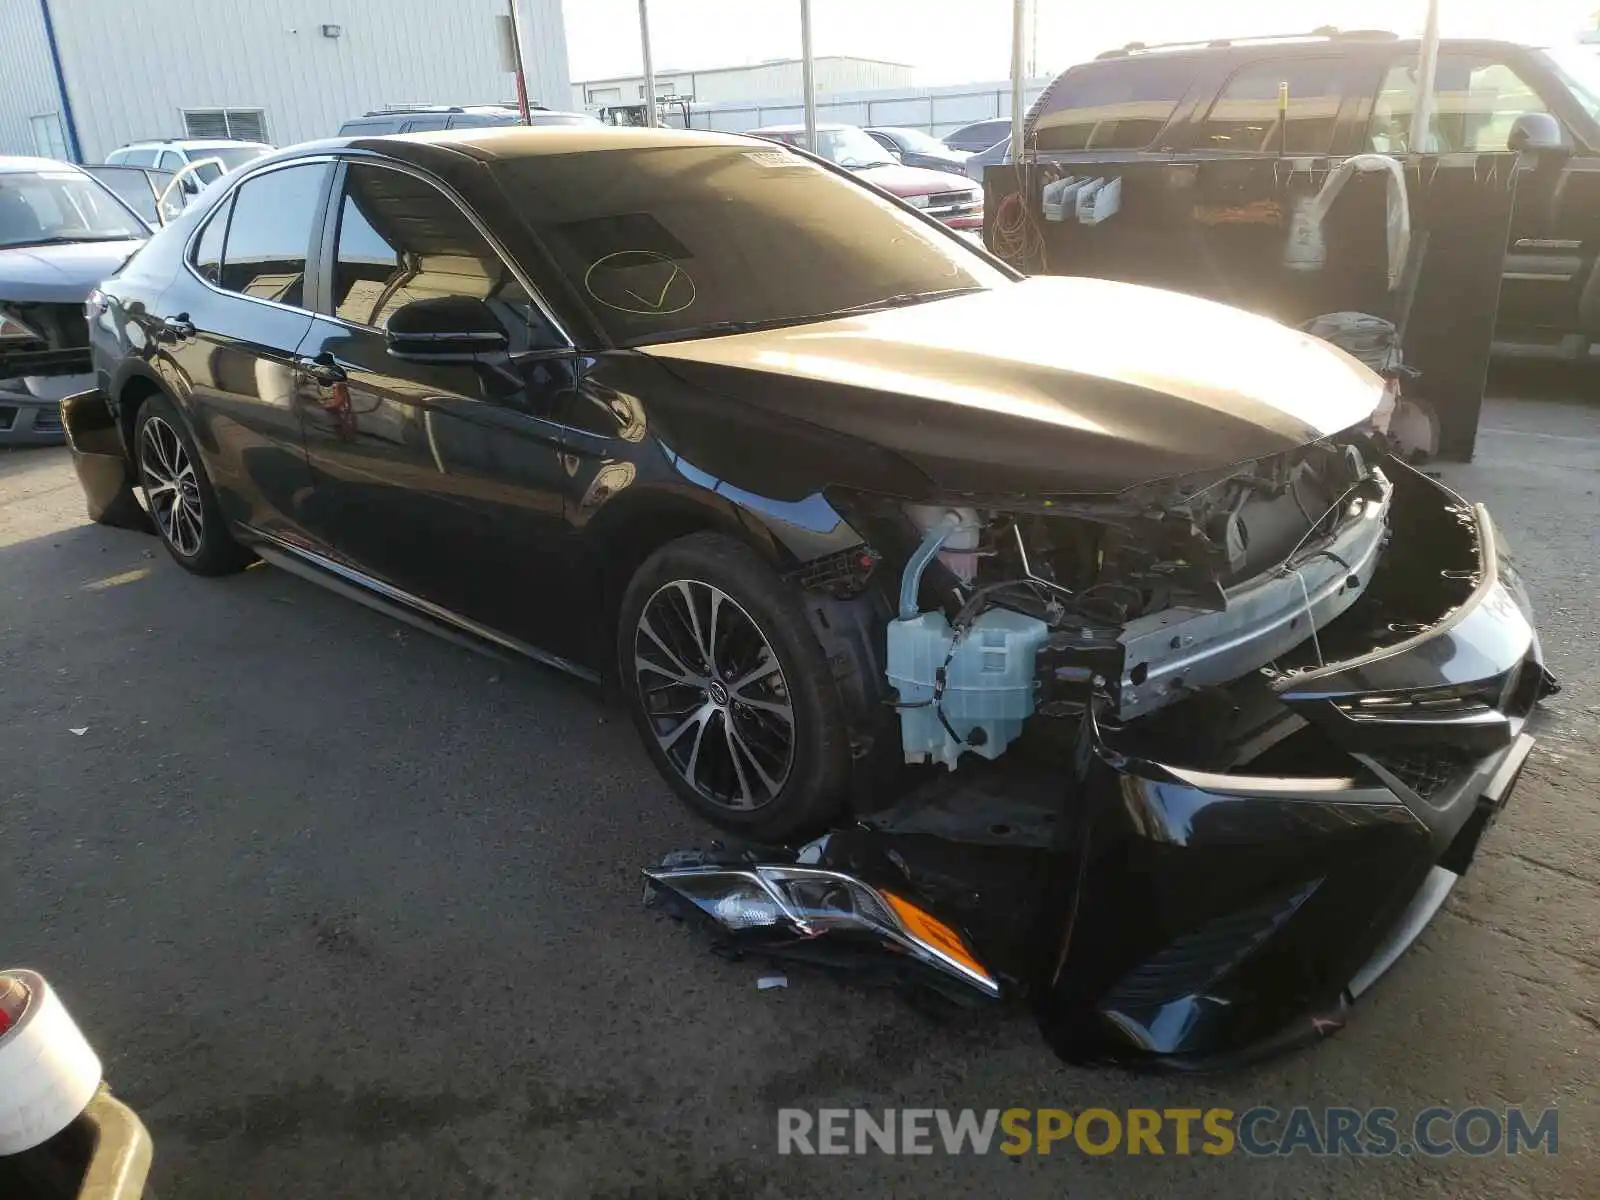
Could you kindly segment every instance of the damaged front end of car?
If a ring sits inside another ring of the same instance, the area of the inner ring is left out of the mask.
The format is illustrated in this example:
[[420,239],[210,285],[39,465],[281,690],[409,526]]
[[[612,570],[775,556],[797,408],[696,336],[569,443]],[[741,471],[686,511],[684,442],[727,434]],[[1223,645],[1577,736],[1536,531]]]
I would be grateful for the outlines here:
[[[797,851],[733,850],[648,871],[652,886],[711,922],[728,948],[870,970],[984,1001],[1006,996],[1031,1002],[1049,1042],[1064,1058],[1198,1068],[1235,1064],[1327,1034],[1428,923],[1510,795],[1533,742],[1525,727],[1537,701],[1556,686],[1544,666],[1527,596],[1489,516],[1359,431],[1207,476],[1163,481],[1112,497],[964,498],[944,505],[840,497],[867,544],[848,572],[811,576],[830,604],[857,607],[856,627],[881,631],[878,691],[862,685],[863,666],[841,674],[859,693],[861,760],[893,754],[908,764],[890,786],[879,774],[851,823]],[[813,871],[850,904],[813,906],[787,881]],[[932,924],[907,921],[901,903]]]

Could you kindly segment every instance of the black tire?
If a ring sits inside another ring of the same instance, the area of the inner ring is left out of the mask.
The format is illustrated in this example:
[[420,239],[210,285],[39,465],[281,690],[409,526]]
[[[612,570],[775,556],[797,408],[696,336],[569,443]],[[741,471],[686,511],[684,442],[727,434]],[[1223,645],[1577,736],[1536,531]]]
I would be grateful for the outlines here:
[[[234,540],[218,503],[202,459],[175,404],[166,395],[155,394],[145,401],[138,413],[134,426],[133,454],[157,534],[173,559],[186,569],[201,576],[218,576],[238,572],[250,564],[254,556]],[[174,489],[162,473],[176,466],[182,484]]]
[[[802,608],[799,595],[754,550],[727,536],[703,531],[658,548],[637,570],[621,602],[617,639],[619,679],[637,730],[664,778],[688,807],[715,825],[753,840],[778,841],[819,829],[842,809],[851,760],[840,698],[826,660]],[[787,760],[780,752],[780,735],[786,724],[790,741]],[[703,652],[708,641],[714,647],[709,671]],[[717,614],[714,629],[707,626],[713,608]]]

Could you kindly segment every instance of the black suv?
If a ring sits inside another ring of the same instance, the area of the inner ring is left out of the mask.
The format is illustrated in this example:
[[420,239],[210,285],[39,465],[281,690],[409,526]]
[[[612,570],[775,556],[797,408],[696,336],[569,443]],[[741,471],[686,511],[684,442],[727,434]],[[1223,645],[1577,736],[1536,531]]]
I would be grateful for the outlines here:
[[[1026,138],[1041,159],[1059,162],[1113,162],[1154,157],[1185,160],[1278,153],[1336,158],[1367,151],[1408,153],[1420,45],[1386,33],[1321,31],[1305,36],[1149,47],[1136,42],[1064,71],[1036,100],[1027,117]],[[1436,115],[1429,143],[1416,151],[1443,155],[1507,150],[1512,125],[1525,113],[1547,113],[1559,122],[1563,143],[1553,150],[1524,156],[1509,239],[1494,352],[1501,357],[1586,359],[1600,351],[1600,57],[1588,48],[1540,49],[1501,41],[1446,39],[1441,47],[1436,80]],[[1279,125],[1279,88],[1288,85],[1288,118]]]

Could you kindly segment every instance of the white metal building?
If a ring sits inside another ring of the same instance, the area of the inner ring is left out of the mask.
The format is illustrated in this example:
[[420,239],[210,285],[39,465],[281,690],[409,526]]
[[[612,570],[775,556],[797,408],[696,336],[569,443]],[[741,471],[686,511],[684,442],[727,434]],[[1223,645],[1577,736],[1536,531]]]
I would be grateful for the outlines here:
[[[774,60],[754,65],[688,71],[662,69],[655,71],[655,88],[657,97],[676,95],[707,103],[756,100],[801,93],[803,85],[801,59]],[[914,68],[904,64],[847,56],[821,56],[814,58],[814,78],[817,94],[910,85]],[[644,76],[638,75],[573,82],[571,103],[577,109],[636,104],[644,97]]]
[[[335,134],[342,122],[369,110],[406,103],[471,104],[510,102],[516,98],[505,33],[507,0],[164,0],[157,4],[112,0],[0,0],[0,153],[39,154],[96,163],[121,144],[142,139],[229,136],[287,144]],[[529,99],[555,109],[569,107],[570,88],[561,0],[516,0]]]

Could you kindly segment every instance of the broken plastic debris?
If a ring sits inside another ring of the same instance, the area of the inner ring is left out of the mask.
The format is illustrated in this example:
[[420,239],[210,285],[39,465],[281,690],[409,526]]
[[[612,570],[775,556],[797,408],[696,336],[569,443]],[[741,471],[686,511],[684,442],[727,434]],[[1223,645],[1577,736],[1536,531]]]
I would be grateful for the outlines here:
[[820,863],[829,839],[830,834],[823,834],[800,848],[796,856],[796,862],[800,864],[813,865]]
[[773,974],[760,977],[757,982],[758,990],[762,991],[788,987],[788,981],[786,975],[780,974]]
[[88,727],[69,728],[69,732],[76,736],[84,736],[88,731]]

